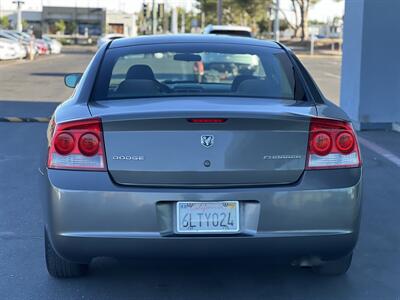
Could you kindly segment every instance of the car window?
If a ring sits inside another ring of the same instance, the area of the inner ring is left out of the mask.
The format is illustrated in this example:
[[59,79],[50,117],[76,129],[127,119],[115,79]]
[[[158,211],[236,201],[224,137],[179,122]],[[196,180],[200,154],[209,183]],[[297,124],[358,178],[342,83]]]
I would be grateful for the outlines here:
[[181,96],[225,96],[273,98],[297,100],[295,94],[296,79],[291,62],[286,53],[281,49],[235,45],[213,45],[205,44],[179,45],[138,46],[110,49],[106,52],[98,77],[94,94],[95,100],[125,99],[130,98]]

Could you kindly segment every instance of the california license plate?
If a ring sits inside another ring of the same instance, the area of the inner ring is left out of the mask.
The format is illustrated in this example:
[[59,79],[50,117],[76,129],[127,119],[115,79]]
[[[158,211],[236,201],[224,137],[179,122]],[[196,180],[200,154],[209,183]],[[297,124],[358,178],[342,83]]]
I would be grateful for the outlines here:
[[239,232],[239,205],[238,201],[225,201],[223,202],[177,202],[177,232],[182,233],[224,233]]

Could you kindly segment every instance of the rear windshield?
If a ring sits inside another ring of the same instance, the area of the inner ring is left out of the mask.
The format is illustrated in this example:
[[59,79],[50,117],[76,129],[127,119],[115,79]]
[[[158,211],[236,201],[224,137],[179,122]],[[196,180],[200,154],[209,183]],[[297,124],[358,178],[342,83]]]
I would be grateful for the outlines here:
[[304,94],[299,88],[291,61],[283,50],[267,47],[230,44],[224,44],[215,45],[207,43],[197,43],[193,44],[169,44],[146,46],[142,45],[109,49],[105,54],[96,83],[94,94],[94,100],[130,99],[150,97],[207,96],[273,98],[295,100],[303,100]]

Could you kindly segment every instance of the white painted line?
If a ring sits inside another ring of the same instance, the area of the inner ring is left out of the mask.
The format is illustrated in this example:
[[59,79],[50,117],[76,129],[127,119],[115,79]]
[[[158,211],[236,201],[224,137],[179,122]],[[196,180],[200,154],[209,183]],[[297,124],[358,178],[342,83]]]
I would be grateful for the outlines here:
[[341,76],[331,73],[325,72],[324,75],[330,77],[337,78],[335,79],[340,79],[341,77]]
[[358,137],[358,140],[366,147],[373,151],[382,156],[393,163],[398,167],[400,167],[400,157],[399,157],[382,147],[368,140],[361,137]]

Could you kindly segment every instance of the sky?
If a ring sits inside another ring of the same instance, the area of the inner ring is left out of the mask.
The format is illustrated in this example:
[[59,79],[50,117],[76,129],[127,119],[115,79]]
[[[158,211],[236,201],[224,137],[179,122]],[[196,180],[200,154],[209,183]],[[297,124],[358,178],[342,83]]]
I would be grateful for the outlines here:
[[[131,13],[139,11],[143,2],[143,0],[24,0],[23,10],[41,10],[42,5],[49,6],[59,6],[100,7],[104,7],[111,10],[125,11]],[[310,19],[324,22],[336,16],[343,16],[344,12],[344,1],[338,3],[333,0],[322,0],[310,9]],[[187,8],[185,9],[189,11],[193,4],[193,0],[157,0],[158,3],[165,2],[171,5],[176,5]],[[5,10],[11,10],[15,8],[15,4],[12,4],[13,0],[0,0],[0,9]],[[290,0],[281,0],[281,6],[290,16]],[[145,0],[147,2],[151,2],[151,0]]]

